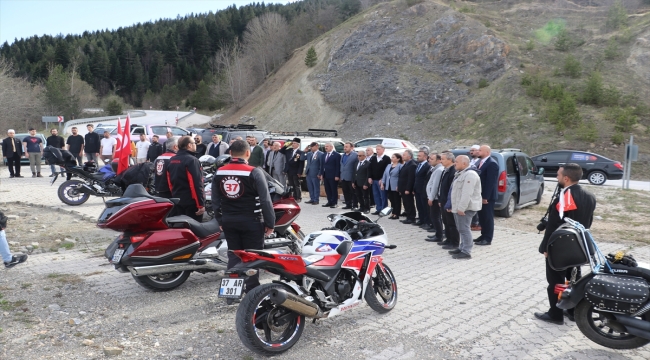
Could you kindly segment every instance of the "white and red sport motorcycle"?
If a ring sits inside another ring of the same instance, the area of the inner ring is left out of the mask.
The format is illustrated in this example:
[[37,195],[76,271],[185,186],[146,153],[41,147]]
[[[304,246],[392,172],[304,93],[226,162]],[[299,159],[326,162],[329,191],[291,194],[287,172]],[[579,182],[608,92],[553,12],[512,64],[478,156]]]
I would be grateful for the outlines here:
[[[380,313],[386,313],[394,308],[397,302],[397,286],[395,276],[383,260],[384,249],[393,249],[397,247],[381,241],[368,239],[378,225],[374,223],[365,223],[345,231],[338,230],[341,242],[332,246],[336,251],[327,251],[322,255],[303,256],[258,250],[234,251],[242,260],[241,264],[227,271],[220,288],[219,297],[240,299],[243,292],[245,277],[254,275],[261,269],[280,276],[278,280],[259,286],[246,293],[239,306],[236,317],[236,326],[239,337],[247,348],[261,355],[275,355],[288,350],[298,341],[305,327],[305,318],[324,319],[332,317],[359,306],[365,300],[372,309]],[[393,209],[385,208],[379,216],[388,216]]]

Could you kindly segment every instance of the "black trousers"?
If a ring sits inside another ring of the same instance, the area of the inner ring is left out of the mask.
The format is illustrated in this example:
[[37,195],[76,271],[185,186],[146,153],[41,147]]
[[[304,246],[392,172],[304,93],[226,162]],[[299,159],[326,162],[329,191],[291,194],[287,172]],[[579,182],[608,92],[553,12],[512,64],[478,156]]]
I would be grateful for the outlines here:
[[[239,219],[223,219],[222,229],[226,238],[229,250],[242,250],[250,249],[257,250],[263,250],[264,246],[264,224],[257,219]],[[260,285],[259,280],[259,272],[255,276],[247,277],[245,281],[246,287],[245,291],[247,292]],[[228,270],[241,263],[241,259],[233,253],[228,251]]]
[[447,240],[451,245],[458,247],[460,244],[460,238],[456,223],[452,212],[448,212],[446,209],[441,209],[442,219],[445,229],[444,229]]
[[290,174],[287,174],[288,185],[292,187],[293,189],[293,195],[294,199],[299,200],[301,200],[301,195],[302,193],[300,185],[300,178],[297,174],[293,174],[289,173]]
[[185,215],[190,217],[199,222],[202,222],[203,215],[195,215],[198,210],[198,209],[195,204],[189,205],[183,205],[179,204],[175,206],[176,211],[174,215]]
[[340,180],[341,186],[343,192],[345,205],[349,207],[356,208],[358,204],[358,202],[356,196],[355,191],[352,186],[352,181]]
[[[548,298],[550,307],[548,311],[550,317],[555,320],[563,320],[563,310],[557,307],[556,305],[558,301],[558,295],[554,293],[555,284],[564,284],[566,280],[570,280],[573,267],[562,271],[558,271],[554,270],[549,266],[548,259],[546,259],[546,276],[548,284],[547,291]],[[581,278],[581,271],[579,267],[577,269],[577,279]],[[569,312],[573,312],[572,308]]]
[[7,157],[7,165],[11,176],[18,176],[20,175],[21,165],[21,160],[20,156],[16,153],[14,153],[14,155],[10,157]]
[[338,202],[338,180],[336,180],[332,178],[331,179],[323,177],[323,181],[327,198],[327,203],[331,205],[336,205]]
[[428,199],[425,190],[415,193],[415,199],[419,220],[424,224],[430,224],[430,213],[428,203]]
[[437,201],[433,201],[431,206],[429,206],[430,218],[430,222],[429,222],[435,231],[435,236],[440,239],[442,239],[443,235],[442,219],[441,216],[440,207]]
[[483,204],[481,209],[478,213],[479,217],[479,221],[481,228],[481,238],[488,241],[492,243],[494,231],[494,201],[492,200],[487,202],[489,204]]
[[406,219],[410,220],[415,221],[416,213],[414,196],[412,192],[408,194],[402,193],[401,195],[403,203],[405,214],[406,212]]
[[401,203],[401,198],[400,194],[396,191],[388,191],[388,198],[390,202],[390,206],[393,208],[392,214],[396,216],[397,217],[399,217],[401,213],[402,204]]
[[359,204],[359,209],[363,211],[370,210],[370,192],[371,194],[370,188],[365,189],[364,190],[362,186],[356,185],[355,191],[356,195],[356,199],[358,200]]

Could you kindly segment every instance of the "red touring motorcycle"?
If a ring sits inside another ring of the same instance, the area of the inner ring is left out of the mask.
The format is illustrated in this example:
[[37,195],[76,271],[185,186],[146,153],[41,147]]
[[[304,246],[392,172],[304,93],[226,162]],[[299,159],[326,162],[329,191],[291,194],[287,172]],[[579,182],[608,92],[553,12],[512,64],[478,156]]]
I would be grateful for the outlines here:
[[[106,201],[106,207],[98,220],[97,226],[122,232],[105,251],[105,257],[121,272],[130,272],[137,283],[146,288],[156,291],[165,291],[174,289],[186,281],[193,270],[202,273],[222,271],[227,269],[227,241],[216,220],[200,223],[187,216],[166,217],[178,199],[167,199],[149,195],[141,184],[135,184],[128,187],[121,198]],[[276,225],[273,233],[265,239],[264,249],[284,247],[294,254],[301,254],[304,235],[294,220],[300,215],[300,208],[291,195],[291,189],[286,190],[272,178],[267,176],[276,216]]]
[[[236,326],[239,337],[246,347],[261,355],[275,355],[290,349],[299,339],[305,327],[305,317],[320,319],[332,317],[359,306],[364,298],[372,309],[380,313],[386,313],[395,307],[397,300],[397,287],[395,277],[383,260],[384,249],[395,249],[396,245],[387,245],[381,242],[364,240],[356,228],[348,232],[354,241],[346,240],[340,243],[332,255],[312,255],[307,257],[291,254],[284,254],[253,250],[233,252],[244,262],[226,272],[227,276],[222,279],[219,297],[240,298],[244,282],[242,277],[255,275],[259,268],[278,275],[281,279],[257,287],[247,293],[239,306],[236,316]],[[391,213],[392,208],[382,212],[383,217]]]

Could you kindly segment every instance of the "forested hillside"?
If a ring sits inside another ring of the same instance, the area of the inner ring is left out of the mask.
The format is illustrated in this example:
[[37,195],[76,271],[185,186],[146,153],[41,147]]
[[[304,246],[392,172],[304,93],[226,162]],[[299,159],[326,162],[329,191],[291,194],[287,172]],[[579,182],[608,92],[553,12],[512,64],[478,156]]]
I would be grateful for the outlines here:
[[[237,103],[263,81],[266,76],[282,64],[291,51],[329,30],[360,11],[363,4],[358,0],[306,0],[286,4],[253,3],[238,8],[234,5],[216,13],[198,14],[137,24],[113,31],[101,30],[61,36],[36,36],[25,39],[17,39],[11,44],[5,42],[0,48],[0,56],[5,59],[0,73],[17,77],[34,85],[43,84],[42,95],[44,113],[53,115],[78,116],[82,108],[111,95],[113,101],[124,102],[136,107],[174,108],[180,105],[211,109]],[[74,89],[74,82],[82,82],[90,85],[83,94]]]

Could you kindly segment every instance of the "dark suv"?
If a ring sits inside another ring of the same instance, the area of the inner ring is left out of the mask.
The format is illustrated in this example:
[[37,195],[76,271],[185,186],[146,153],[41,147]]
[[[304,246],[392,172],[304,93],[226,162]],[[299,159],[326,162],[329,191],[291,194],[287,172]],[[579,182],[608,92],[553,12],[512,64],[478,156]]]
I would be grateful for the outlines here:
[[587,179],[592,185],[603,185],[607,179],[617,180],[623,178],[623,167],[621,163],[607,158],[601,155],[588,152],[569,150],[559,150],[550,152],[535,156],[532,158],[536,166],[544,167],[546,171],[546,176],[555,177],[560,166],[569,163],[577,163],[582,167],[583,173],[583,179]]
[[230,141],[238,136],[245,140],[248,135],[254,135],[260,145],[262,143],[263,139],[268,137],[268,131],[258,130],[255,125],[247,125],[239,124],[237,125],[211,125],[211,128],[205,129],[199,134],[202,139],[202,143],[209,144],[212,140],[212,135],[217,134],[222,136],[222,141],[230,145]]
[[[544,190],[544,168],[538,168],[530,157],[519,149],[493,149],[490,156],[498,163],[499,167],[498,188],[498,197],[495,203],[495,210],[497,214],[503,217],[510,217],[516,209],[540,203]],[[462,155],[469,155],[469,148],[456,148],[452,150],[455,156]]]

